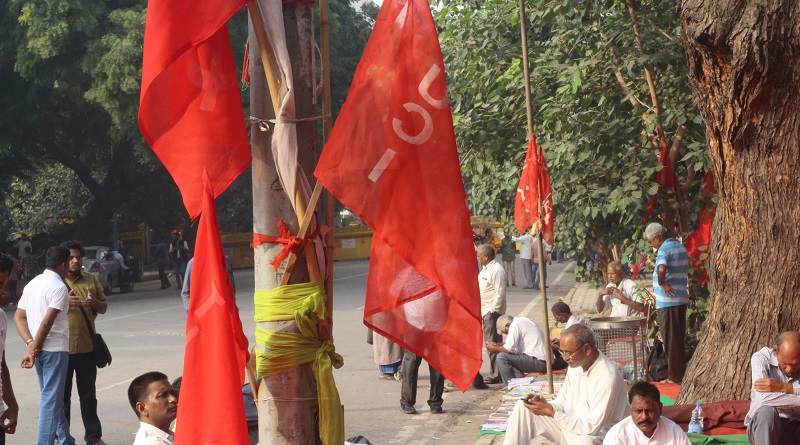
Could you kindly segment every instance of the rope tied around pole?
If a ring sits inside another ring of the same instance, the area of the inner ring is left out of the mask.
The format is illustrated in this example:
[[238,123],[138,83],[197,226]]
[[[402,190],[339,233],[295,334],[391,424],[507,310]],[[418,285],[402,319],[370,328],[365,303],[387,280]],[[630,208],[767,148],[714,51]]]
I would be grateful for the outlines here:
[[292,253],[297,253],[305,242],[312,240],[318,235],[320,228],[319,224],[311,234],[304,238],[299,237],[292,235],[290,230],[283,220],[278,220],[279,228],[279,236],[274,236],[262,234],[254,232],[253,242],[251,243],[251,247],[254,248],[262,244],[275,244],[279,243],[283,245],[283,248],[271,263],[274,269],[277,270],[282,262]]

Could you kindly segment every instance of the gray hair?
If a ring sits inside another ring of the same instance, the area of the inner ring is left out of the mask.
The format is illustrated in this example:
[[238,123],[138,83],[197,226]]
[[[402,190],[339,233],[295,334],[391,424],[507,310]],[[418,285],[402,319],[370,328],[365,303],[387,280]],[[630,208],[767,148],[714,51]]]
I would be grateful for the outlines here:
[[624,271],[624,269],[621,262],[617,260],[616,260],[609,262],[607,268],[612,268],[620,272]]
[[485,255],[486,256],[491,260],[495,258],[495,252],[494,247],[488,244],[482,244],[477,247],[478,256],[479,255],[483,256]]
[[657,238],[663,240],[667,239],[667,231],[661,224],[657,223],[650,223],[646,228],[644,234],[645,240],[649,241],[653,240]]
[[562,342],[565,335],[572,335],[579,344],[589,344],[592,349],[597,349],[596,344],[595,337],[592,330],[588,327],[581,324],[574,324],[561,333]]
[[496,323],[496,329],[499,334],[503,334],[503,331],[506,325],[513,322],[514,318],[513,316],[507,314],[499,317]]

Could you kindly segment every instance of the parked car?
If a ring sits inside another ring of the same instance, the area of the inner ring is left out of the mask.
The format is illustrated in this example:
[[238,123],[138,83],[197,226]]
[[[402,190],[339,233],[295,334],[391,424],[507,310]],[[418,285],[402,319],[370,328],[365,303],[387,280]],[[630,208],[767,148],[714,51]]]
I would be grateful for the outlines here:
[[109,247],[101,246],[89,246],[84,248],[85,254],[83,261],[83,267],[88,271],[96,275],[103,287],[106,294],[111,294],[113,287],[120,287],[119,278],[119,264],[111,258],[109,254],[111,250]]

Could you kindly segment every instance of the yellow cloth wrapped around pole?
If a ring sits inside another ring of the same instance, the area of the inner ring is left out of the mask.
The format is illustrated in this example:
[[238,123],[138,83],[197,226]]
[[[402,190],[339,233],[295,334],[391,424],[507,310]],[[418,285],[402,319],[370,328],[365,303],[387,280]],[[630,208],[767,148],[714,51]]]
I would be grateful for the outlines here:
[[271,290],[255,290],[255,323],[294,320],[300,333],[280,332],[256,328],[256,365],[259,379],[308,363],[312,363],[312,369],[317,383],[320,437],[325,445],[344,444],[344,422],[340,399],[332,373],[333,367],[340,368],[343,364],[343,358],[336,353],[332,338],[323,342],[319,338],[317,326],[319,321],[325,318],[325,295],[322,282],[315,282],[281,286]]

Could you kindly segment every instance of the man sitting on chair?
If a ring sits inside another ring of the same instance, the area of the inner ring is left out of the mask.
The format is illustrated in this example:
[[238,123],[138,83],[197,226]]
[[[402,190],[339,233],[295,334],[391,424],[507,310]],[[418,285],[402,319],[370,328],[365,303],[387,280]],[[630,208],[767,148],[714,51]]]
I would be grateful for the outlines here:
[[624,277],[623,265],[618,261],[613,261],[608,264],[607,271],[608,282],[607,286],[600,291],[597,299],[596,306],[597,312],[602,313],[611,308],[610,317],[640,316],[644,314],[645,310],[645,306],[634,281]]

